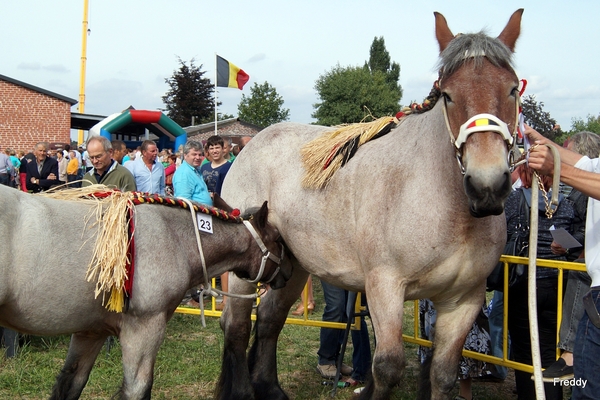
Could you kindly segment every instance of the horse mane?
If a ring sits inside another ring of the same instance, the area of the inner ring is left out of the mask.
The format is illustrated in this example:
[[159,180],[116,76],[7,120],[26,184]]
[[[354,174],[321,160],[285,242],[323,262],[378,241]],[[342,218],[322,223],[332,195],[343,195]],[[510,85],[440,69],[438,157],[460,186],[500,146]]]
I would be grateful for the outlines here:
[[451,41],[441,54],[437,66],[439,70],[439,78],[435,81],[429,94],[422,103],[412,103],[407,106],[402,108],[400,113],[397,114],[397,118],[400,119],[411,114],[419,114],[431,110],[436,104],[440,97],[441,93],[439,83],[442,80],[450,76],[464,64],[468,60],[472,60],[475,68],[482,66],[484,57],[496,67],[505,68],[513,70],[513,52],[502,42],[497,38],[493,38],[487,35],[483,30],[478,33],[464,34],[457,34],[455,38]]
[[472,60],[475,67],[482,66],[484,57],[496,67],[513,69],[513,53],[508,47],[497,38],[493,38],[487,35],[483,30],[478,33],[466,34],[458,34],[448,45],[440,55],[440,59],[437,66],[440,71],[440,79],[443,79],[451,75],[463,65],[468,60]]

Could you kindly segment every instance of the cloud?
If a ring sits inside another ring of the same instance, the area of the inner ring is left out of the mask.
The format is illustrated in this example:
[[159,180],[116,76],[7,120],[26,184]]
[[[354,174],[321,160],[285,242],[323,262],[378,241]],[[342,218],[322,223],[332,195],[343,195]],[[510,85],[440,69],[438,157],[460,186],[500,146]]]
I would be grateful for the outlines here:
[[64,73],[69,73],[70,71],[68,68],[63,65],[59,64],[53,64],[51,65],[47,65],[42,67],[43,69],[51,72]]
[[250,59],[246,62],[251,63],[262,61],[266,59],[266,55],[263,53],[258,53],[260,54],[256,54],[250,58]]
[[17,68],[21,70],[40,70],[41,68],[41,64],[36,62],[32,62],[26,63],[28,62],[23,62],[19,64]]

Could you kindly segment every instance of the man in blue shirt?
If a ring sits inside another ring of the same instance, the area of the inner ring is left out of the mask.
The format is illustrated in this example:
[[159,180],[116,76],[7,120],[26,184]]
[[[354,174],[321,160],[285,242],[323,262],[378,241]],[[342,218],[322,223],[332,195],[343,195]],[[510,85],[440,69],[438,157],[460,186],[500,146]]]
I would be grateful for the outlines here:
[[224,144],[224,140],[221,136],[215,135],[208,138],[207,143],[208,150],[210,157],[210,162],[204,163],[201,167],[202,176],[207,185],[209,192],[214,193],[221,194],[221,190],[225,177],[231,166],[231,164],[225,157]]
[[183,147],[184,159],[181,164],[177,169],[173,177],[173,183],[174,193],[176,197],[181,197],[207,205],[212,206],[213,202],[206,185],[200,173],[197,168],[202,164],[202,150],[203,146],[200,142],[192,141],[188,141]]
[[125,163],[124,166],[131,172],[135,179],[138,191],[154,194],[165,195],[165,180],[164,167],[161,162],[157,162],[158,149],[155,143],[151,140],[147,140],[142,143],[141,150],[141,157],[138,157],[133,161]]

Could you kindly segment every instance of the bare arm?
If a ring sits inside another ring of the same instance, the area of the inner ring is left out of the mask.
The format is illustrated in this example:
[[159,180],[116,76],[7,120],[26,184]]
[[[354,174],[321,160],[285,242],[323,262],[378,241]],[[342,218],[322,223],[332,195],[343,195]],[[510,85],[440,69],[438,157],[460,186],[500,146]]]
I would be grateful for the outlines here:
[[583,156],[571,151],[556,144],[545,138],[531,127],[527,126],[525,132],[532,143],[539,144],[534,148],[532,147],[529,157],[529,166],[541,174],[551,176],[553,175],[554,159],[552,153],[546,144],[553,146],[558,149],[561,163],[561,174],[560,178],[562,182],[597,200],[600,200],[600,174],[586,171],[573,167]]

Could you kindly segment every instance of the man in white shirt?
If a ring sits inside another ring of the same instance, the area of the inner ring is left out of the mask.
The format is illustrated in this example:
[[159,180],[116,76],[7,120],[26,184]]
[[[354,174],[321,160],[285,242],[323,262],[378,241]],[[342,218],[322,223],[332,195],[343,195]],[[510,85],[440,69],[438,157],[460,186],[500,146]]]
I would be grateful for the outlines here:
[[553,176],[554,158],[546,144],[556,147],[560,156],[561,169],[560,176],[561,181],[588,196],[589,196],[586,221],[585,240],[585,257],[586,269],[592,280],[591,291],[582,298],[586,312],[581,319],[578,327],[574,350],[574,373],[572,400],[597,398],[600,391],[600,380],[597,375],[600,369],[600,315],[597,310],[600,305],[600,158],[592,159],[559,146],[544,137],[532,128],[527,126],[524,132],[533,144],[529,156],[529,166],[543,175]]

